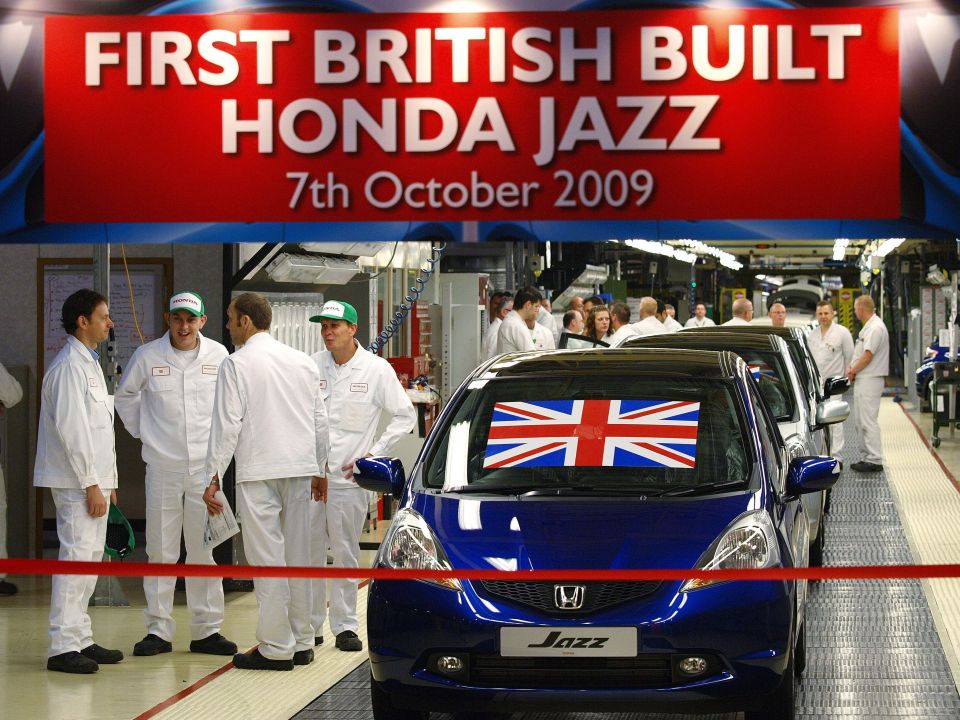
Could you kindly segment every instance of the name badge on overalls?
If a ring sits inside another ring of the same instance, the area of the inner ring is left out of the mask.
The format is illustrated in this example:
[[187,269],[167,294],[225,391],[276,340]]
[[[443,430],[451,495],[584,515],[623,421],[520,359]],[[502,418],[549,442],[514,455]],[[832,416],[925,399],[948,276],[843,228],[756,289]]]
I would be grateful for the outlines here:
[[352,383],[350,387],[350,392],[355,392],[366,393],[368,390],[368,383]]
[[152,376],[170,376],[170,366],[160,366],[158,367],[152,367]]

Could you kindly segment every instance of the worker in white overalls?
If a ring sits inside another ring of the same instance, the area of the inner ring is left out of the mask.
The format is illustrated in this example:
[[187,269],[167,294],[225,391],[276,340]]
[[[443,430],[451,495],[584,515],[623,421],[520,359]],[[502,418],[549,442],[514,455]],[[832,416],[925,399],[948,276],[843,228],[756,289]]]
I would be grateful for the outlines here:
[[[214,564],[212,549],[204,549],[203,534],[207,513],[202,497],[208,481],[204,471],[217,377],[221,362],[229,355],[223,345],[200,334],[207,320],[202,297],[186,290],[172,296],[164,317],[169,329],[163,336],[138,348],[126,367],[115,397],[116,410],[130,435],[142,440],[142,456],[146,464],[146,550],[150,563],[176,563],[180,558],[181,535],[186,547],[186,561],[191,564]],[[185,578],[187,602],[191,617],[191,652],[219,655],[234,655],[238,646],[219,634],[224,617],[224,596],[221,578]],[[144,577],[146,636],[134,645],[134,656],[150,656],[171,651],[176,625],[172,615],[176,577]]]
[[[246,558],[251,565],[275,567],[310,566],[310,505],[321,499],[321,468],[327,464],[327,418],[321,394],[319,372],[309,356],[274,339],[269,332],[273,311],[267,299],[256,293],[243,293],[230,301],[227,328],[238,350],[224,360],[218,377],[205,471],[212,480],[203,494],[210,515],[224,511],[216,496],[221,476],[234,456],[236,463],[236,498]],[[292,670],[295,665],[306,665],[314,661],[309,579],[257,577],[253,580],[259,608],[257,635],[260,644],[252,653],[234,655],[233,667],[252,670]]]
[[[112,402],[95,348],[107,339],[112,325],[106,298],[93,290],[82,289],[69,296],[62,307],[61,323],[68,334],[67,342],[48,367],[42,382],[40,417],[33,485],[50,488],[56,510],[60,560],[98,562],[103,558],[109,505],[116,502],[117,474]],[[53,575],[52,582],[47,670],[79,674],[95,673],[101,664],[115,664],[123,659],[123,653],[94,644],[91,619],[86,609],[97,582],[97,575]]]
[[[416,415],[413,405],[388,361],[360,347],[355,338],[358,316],[354,307],[345,302],[327,301],[318,315],[309,319],[319,323],[326,350],[312,355],[321,373],[321,389],[329,420],[329,447],[326,471],[326,501],[311,506],[311,551],[314,565],[325,566],[327,547],[331,549],[335,567],[359,568],[359,541],[369,508],[369,493],[358,486],[353,478],[355,459],[388,453],[403,434],[409,433],[415,425]],[[363,646],[357,632],[359,627],[356,615],[358,585],[356,579],[330,580],[330,628],[337,648],[344,651],[360,651]],[[316,645],[322,644],[322,630],[327,614],[326,579],[313,580],[313,609],[311,615]],[[380,437],[375,439],[381,415],[385,412],[390,420]]]
[[[19,382],[0,363],[0,415],[4,414],[6,408],[12,407],[22,400],[22,388]],[[7,558],[6,537],[7,515],[6,487],[1,467],[0,470],[0,558]],[[0,596],[10,596],[16,594],[18,589],[15,584],[6,580],[5,574],[0,573]]]
[[[833,305],[829,300],[821,300],[816,307],[816,316],[819,328],[814,328],[808,335],[810,348],[822,380],[832,377],[843,376],[852,360],[854,352],[854,343],[850,331],[840,323],[835,321]],[[844,445],[844,436],[843,423],[830,424],[830,453],[842,462],[841,458]]]

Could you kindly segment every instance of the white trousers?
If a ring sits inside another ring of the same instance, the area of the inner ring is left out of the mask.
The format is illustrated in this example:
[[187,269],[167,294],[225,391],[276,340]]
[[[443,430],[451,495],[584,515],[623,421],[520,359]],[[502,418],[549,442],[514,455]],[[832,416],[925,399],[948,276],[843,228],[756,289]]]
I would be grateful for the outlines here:
[[858,377],[854,381],[854,395],[857,429],[861,439],[861,460],[882,465],[882,449],[879,422],[878,421],[880,403],[885,382],[883,377]]
[[[845,445],[844,430],[844,422],[829,425],[831,455],[840,459]],[[838,399],[845,400],[849,403],[850,399],[841,395],[839,396],[834,396]]]
[[[368,512],[368,492],[360,487],[344,488],[330,487],[327,503],[311,503],[311,553],[316,567],[325,567],[327,547],[331,549],[335,567],[346,568],[359,568],[360,547],[359,541]],[[323,627],[327,614],[327,587],[329,584],[329,617],[331,633],[335,636],[345,630],[357,631],[359,627],[357,616],[358,579],[317,579],[312,581],[313,595],[311,622],[316,636],[322,635]]]
[[[146,472],[146,551],[150,563],[176,563],[180,556],[182,534],[186,548],[186,563],[209,565],[214,564],[212,549],[203,548],[203,531],[207,512],[202,496],[207,484],[203,471],[192,474],[165,471],[148,465]],[[186,577],[185,581],[187,602],[191,617],[190,631],[192,640],[201,640],[220,631],[224,615],[224,598],[222,582],[219,578]],[[143,583],[147,606],[144,612],[148,632],[171,642],[174,638],[176,625],[172,615],[176,577],[145,577]]]
[[[87,609],[97,581],[97,575],[52,575],[51,605],[49,617],[50,657],[72,651],[79,651],[93,644],[92,624]],[[57,516],[57,531],[60,544],[59,560],[98,562],[103,558],[106,536],[107,514],[99,518],[90,517],[87,506],[86,491],[79,489],[51,488]],[[110,491],[105,491],[104,496],[109,506]]]
[[829,426],[830,436],[831,455],[841,460],[842,451],[845,443],[843,427],[843,423],[841,422]]
[[[249,564],[277,567],[310,565],[310,523],[311,481],[309,477],[237,482],[237,501],[245,555]],[[255,578],[254,583],[259,609],[259,620],[256,634],[260,653],[270,660],[290,660],[295,652],[313,648],[314,638],[310,621],[311,591],[309,579]]]

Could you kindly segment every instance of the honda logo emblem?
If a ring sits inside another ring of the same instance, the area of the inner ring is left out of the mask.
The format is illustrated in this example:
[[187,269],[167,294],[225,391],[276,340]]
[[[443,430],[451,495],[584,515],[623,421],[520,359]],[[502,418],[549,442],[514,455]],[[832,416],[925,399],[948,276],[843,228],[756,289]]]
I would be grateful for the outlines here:
[[585,597],[585,586],[579,585],[554,585],[554,599],[556,607],[561,610],[578,610],[582,609]]

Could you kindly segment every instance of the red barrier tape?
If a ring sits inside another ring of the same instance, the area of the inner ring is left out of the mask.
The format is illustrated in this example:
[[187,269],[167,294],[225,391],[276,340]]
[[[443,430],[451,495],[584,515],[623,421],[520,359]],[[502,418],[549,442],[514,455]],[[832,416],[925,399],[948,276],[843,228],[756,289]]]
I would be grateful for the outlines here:
[[739,570],[648,569],[624,570],[535,570],[513,571],[489,570],[398,570],[382,568],[272,567],[241,565],[210,565],[59,561],[54,560],[0,559],[0,573],[23,575],[51,575],[55,574],[100,575],[119,577],[168,576],[191,577],[270,578],[363,578],[377,580],[415,580],[456,578],[470,580],[615,581],[652,580],[686,580],[690,579],[774,581],[791,580],[862,580],[885,579],[951,578],[960,577],[960,564],[856,566],[839,566],[808,568],[778,568]]

